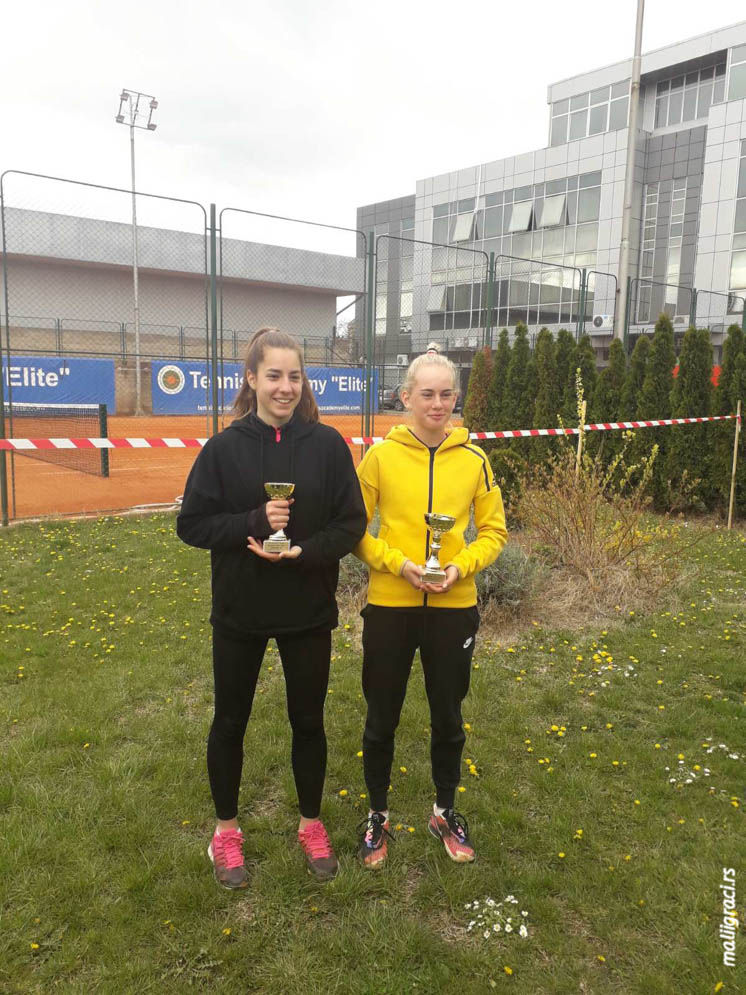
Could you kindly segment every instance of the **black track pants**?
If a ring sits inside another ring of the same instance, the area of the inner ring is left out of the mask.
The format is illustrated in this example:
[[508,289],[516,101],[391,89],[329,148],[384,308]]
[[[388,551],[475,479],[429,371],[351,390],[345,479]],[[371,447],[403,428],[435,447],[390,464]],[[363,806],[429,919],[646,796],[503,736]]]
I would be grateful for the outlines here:
[[[243,758],[243,739],[252,707],[257,682],[268,638],[227,635],[224,631],[213,629],[213,663],[215,694],[215,714],[208,738],[207,763],[211,790],[218,819],[227,820],[236,817]],[[292,730],[292,764],[301,816],[314,819],[319,814],[326,768],[327,748],[323,717],[328,684],[331,647],[331,632],[327,630],[276,637],[285,677],[288,714]]]
[[431,764],[438,806],[452,807],[460,776],[461,758],[465,736],[462,723],[461,704],[469,688],[471,663],[479,620],[478,608],[452,609],[426,609],[420,612],[411,612],[368,604],[363,610],[363,689],[368,708],[363,738],[364,773],[372,810],[385,810],[394,751],[394,735],[399,721],[415,651],[419,648],[431,718]]

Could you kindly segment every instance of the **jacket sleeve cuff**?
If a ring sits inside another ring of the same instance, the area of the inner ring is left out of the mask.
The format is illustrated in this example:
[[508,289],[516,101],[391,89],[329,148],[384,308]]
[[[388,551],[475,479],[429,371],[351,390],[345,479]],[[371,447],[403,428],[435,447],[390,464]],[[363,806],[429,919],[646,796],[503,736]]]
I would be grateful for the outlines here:
[[451,561],[445,565],[444,569],[447,569],[447,567],[452,566],[457,570],[460,580],[464,578],[464,570],[456,561]]
[[256,538],[266,537],[272,533],[266,514],[266,504],[261,506],[248,512],[246,516],[246,535]]

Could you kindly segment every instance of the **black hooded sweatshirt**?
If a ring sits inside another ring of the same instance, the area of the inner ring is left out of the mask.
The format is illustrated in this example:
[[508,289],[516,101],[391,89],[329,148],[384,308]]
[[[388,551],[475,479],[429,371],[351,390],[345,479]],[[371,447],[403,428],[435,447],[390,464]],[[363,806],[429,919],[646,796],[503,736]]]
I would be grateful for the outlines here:
[[[176,526],[180,539],[193,546],[211,549],[212,577],[212,625],[233,633],[265,636],[336,627],[339,620],[335,596],[340,559],[352,550],[366,530],[366,514],[350,451],[338,431],[324,424],[305,422],[296,415],[278,430],[249,413],[209,440],[196,459],[188,478]],[[303,551],[297,559],[275,562],[265,561],[247,548],[248,535],[261,541],[272,532],[264,510],[267,499],[263,484],[269,481],[287,481],[296,484],[286,534]]]

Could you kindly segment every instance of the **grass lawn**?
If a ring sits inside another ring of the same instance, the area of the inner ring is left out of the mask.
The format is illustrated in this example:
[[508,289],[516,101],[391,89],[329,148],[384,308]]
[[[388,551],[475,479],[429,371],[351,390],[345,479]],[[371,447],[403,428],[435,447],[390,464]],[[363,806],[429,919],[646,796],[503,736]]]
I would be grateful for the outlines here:
[[[746,773],[746,536],[715,529],[691,550],[692,572],[684,590],[643,618],[620,605],[605,626],[563,631],[530,624],[514,644],[482,632],[464,712],[468,735],[458,806],[468,818],[479,856],[474,866],[455,866],[425,828],[431,793],[427,718],[421,673],[414,669],[399,733],[390,801],[397,832],[389,864],[379,873],[366,872],[355,863],[356,825],[367,811],[359,755],[364,708],[359,686],[359,624],[350,610],[336,632],[327,714],[330,759],[322,814],[342,863],[338,880],[321,887],[306,874],[295,836],[297,821],[281,669],[275,648],[267,656],[247,737],[241,815],[253,880],[245,892],[229,893],[215,886],[206,852],[213,825],[204,754],[211,713],[208,556],[177,541],[171,516],[27,525],[0,532],[0,991],[7,992],[184,992],[389,993],[412,992],[618,993],[628,995],[746,991],[746,941],[738,933],[734,967],[723,964],[723,868],[734,868],[739,919],[746,908],[744,785]],[[503,926],[485,938],[484,915]]]

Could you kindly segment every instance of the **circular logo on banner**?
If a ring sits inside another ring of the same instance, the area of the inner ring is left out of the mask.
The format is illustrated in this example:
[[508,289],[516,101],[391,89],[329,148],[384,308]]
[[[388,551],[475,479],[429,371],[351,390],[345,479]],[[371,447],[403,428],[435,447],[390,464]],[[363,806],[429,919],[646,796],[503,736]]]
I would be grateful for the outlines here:
[[179,368],[173,365],[166,365],[161,368],[157,375],[157,383],[159,388],[167,395],[174,395],[180,393],[183,389],[185,385],[185,377],[183,371]]

